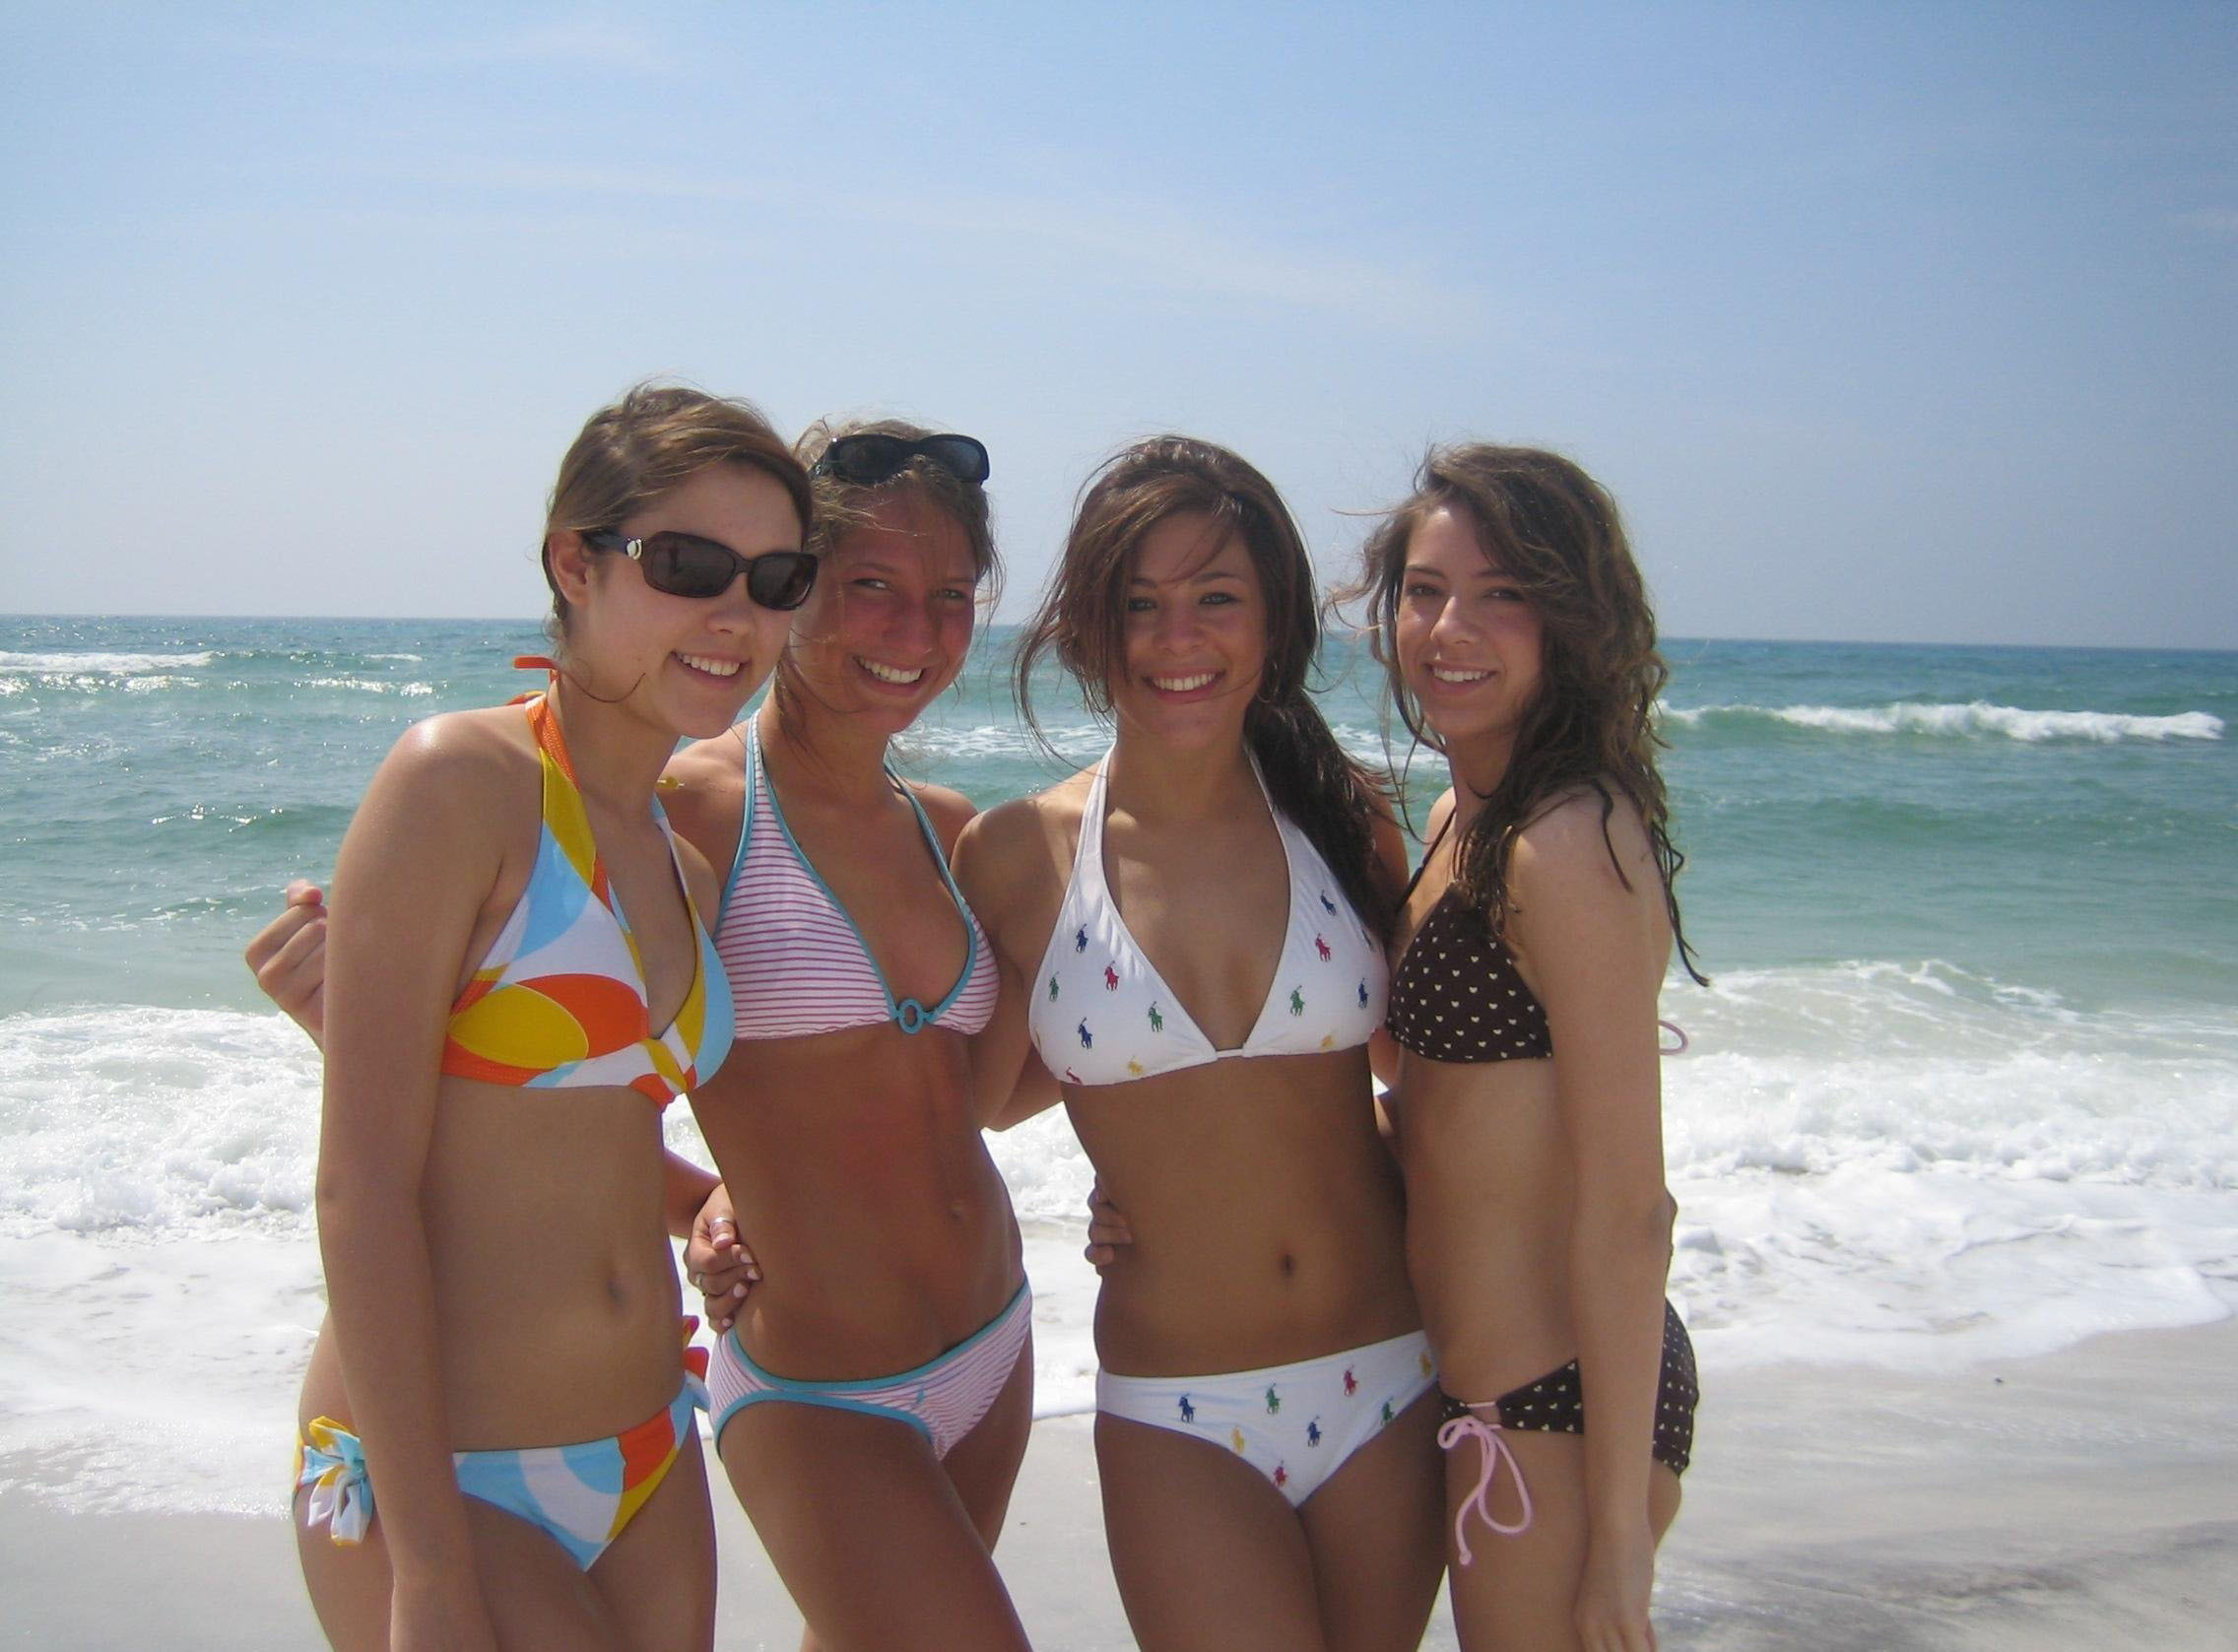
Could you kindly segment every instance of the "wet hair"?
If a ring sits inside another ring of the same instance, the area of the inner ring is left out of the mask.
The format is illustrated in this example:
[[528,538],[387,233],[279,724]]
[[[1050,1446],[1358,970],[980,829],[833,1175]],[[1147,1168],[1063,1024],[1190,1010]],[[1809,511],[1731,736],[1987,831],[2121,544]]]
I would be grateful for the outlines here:
[[647,383],[634,386],[621,400],[592,415],[563,457],[548,505],[543,568],[555,604],[549,627],[557,639],[566,636],[570,613],[552,570],[548,544],[553,533],[610,531],[665,496],[690,477],[712,464],[730,464],[757,470],[777,481],[786,491],[806,535],[814,530],[811,485],[805,468],[757,409],[743,400],[717,397],[690,387]]
[[1654,706],[1670,673],[1657,648],[1653,611],[1612,496],[1566,457],[1538,449],[1478,443],[1431,449],[1417,472],[1414,494],[1376,527],[1363,548],[1360,578],[1334,598],[1337,604],[1364,603],[1373,655],[1384,667],[1393,705],[1415,739],[1443,753],[1402,676],[1396,642],[1410,541],[1424,518],[1443,507],[1472,525],[1491,563],[1516,582],[1543,624],[1541,684],[1522,715],[1509,763],[1456,848],[1457,896],[1498,931],[1512,908],[1507,877],[1517,833],[1566,796],[1588,789],[1600,796],[1603,837],[1620,878],[1629,886],[1608,827],[1619,792],[1638,810],[1646,826],[1680,960],[1695,980],[1703,980],[1681,928],[1674,882],[1685,859],[1670,839],[1668,799],[1656,755],[1666,744],[1655,727]]
[[[1003,569],[993,534],[990,507],[982,485],[961,481],[924,455],[913,455],[895,475],[876,484],[852,483],[835,472],[814,473],[814,466],[835,441],[851,435],[884,434],[914,442],[936,433],[932,429],[892,418],[863,421],[819,420],[805,430],[794,447],[795,458],[809,471],[815,509],[806,546],[823,557],[828,557],[849,534],[870,524],[879,505],[898,499],[929,507],[951,518],[965,536],[978,585],[975,600],[984,609],[990,609],[998,593]],[[796,739],[806,738],[798,717],[801,699],[811,694],[789,646],[779,660],[772,689],[781,725]]]
[[1127,588],[1132,558],[1153,527],[1180,512],[1204,513],[1215,523],[1208,551],[1232,536],[1242,541],[1257,573],[1267,610],[1267,649],[1258,690],[1246,713],[1244,735],[1276,806],[1303,830],[1339,879],[1358,915],[1381,937],[1389,935],[1394,903],[1374,848],[1374,822],[1389,811],[1381,775],[1345,753],[1306,690],[1321,640],[1318,604],[1309,557],[1294,520],[1270,481],[1240,457],[1213,443],[1178,435],[1161,435],[1136,443],[1107,460],[1085,484],[1058,566],[1041,604],[1020,638],[1015,691],[1025,721],[1049,750],[1031,702],[1031,676],[1040,658],[1053,653],[1098,715],[1112,712],[1111,683],[1123,674]]

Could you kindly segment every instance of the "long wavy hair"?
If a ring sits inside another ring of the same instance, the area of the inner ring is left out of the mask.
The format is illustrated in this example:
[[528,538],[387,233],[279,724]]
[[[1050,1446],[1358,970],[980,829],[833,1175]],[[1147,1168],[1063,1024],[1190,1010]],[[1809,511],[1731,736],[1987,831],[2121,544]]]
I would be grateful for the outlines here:
[[1518,584],[1543,624],[1541,685],[1523,713],[1508,764],[1456,847],[1455,884],[1459,898],[1499,930],[1512,909],[1507,878],[1516,836],[1560,798],[1588,789],[1600,796],[1603,837],[1619,877],[1630,887],[1608,827],[1620,793],[1644,819],[1680,962],[1696,980],[1704,981],[1682,930],[1674,883],[1685,860],[1672,841],[1653,707],[1670,672],[1658,650],[1653,611],[1612,496],[1575,463],[1545,450],[1477,443],[1431,449],[1417,472],[1414,494],[1382,521],[1365,542],[1359,580],[1336,595],[1336,604],[1364,604],[1374,656],[1384,668],[1393,705],[1414,739],[1444,754],[1402,675],[1396,642],[1408,549],[1415,530],[1428,514],[1445,507],[1473,525],[1489,562]]
[[1276,806],[1302,829],[1335,873],[1355,910],[1377,935],[1388,937],[1394,906],[1373,848],[1374,822],[1387,808],[1384,777],[1345,753],[1306,691],[1322,635],[1310,559],[1289,511],[1268,479],[1236,454],[1207,441],[1162,434],[1134,444],[1108,459],[1085,484],[1055,575],[1018,646],[1015,690],[1022,715],[1045,749],[1051,748],[1032,707],[1031,679],[1038,660],[1053,653],[1098,715],[1112,712],[1111,683],[1123,672],[1127,583],[1132,557],[1154,526],[1179,512],[1198,512],[1213,519],[1212,545],[1233,534],[1247,548],[1267,604],[1267,652],[1258,689],[1246,713],[1244,735]]

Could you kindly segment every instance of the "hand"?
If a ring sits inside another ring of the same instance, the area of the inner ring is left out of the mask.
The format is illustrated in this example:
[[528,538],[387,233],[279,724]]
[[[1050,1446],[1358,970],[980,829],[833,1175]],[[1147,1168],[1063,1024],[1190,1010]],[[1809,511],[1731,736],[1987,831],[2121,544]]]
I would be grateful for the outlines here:
[[323,1049],[323,1013],[324,952],[328,914],[320,889],[298,878],[286,888],[282,912],[249,942],[243,958],[262,990]]
[[684,1255],[688,1283],[702,1293],[704,1314],[711,1331],[719,1335],[730,1328],[752,1286],[762,1278],[757,1261],[741,1241],[726,1187],[717,1183],[697,1214]]
[[1121,1252],[1135,1242],[1128,1221],[1103,1192],[1098,1179],[1091,1187],[1088,1199],[1088,1243],[1083,1254],[1099,1274],[1121,1261]]
[[1656,1652],[1657,1640],[1648,1613],[1654,1573],[1655,1544],[1644,1520],[1635,1531],[1590,1540],[1574,1609],[1574,1620],[1585,1652]]

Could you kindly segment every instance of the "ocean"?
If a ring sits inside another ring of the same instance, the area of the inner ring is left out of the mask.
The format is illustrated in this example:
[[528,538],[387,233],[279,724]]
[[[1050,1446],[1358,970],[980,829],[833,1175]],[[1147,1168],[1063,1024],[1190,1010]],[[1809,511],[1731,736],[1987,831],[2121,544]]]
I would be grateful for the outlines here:
[[[2238,654],[1711,641],[1678,639],[1663,712],[1687,927],[1713,984],[1670,980],[1662,1009],[1692,1040],[1666,1064],[1667,1162],[1681,1214],[1671,1289],[1700,1347],[1710,1399],[1720,1370],[1783,1361],[1937,1368],[2057,1348],[2100,1331],[2206,1322],[2238,1304]],[[0,1487],[85,1509],[269,1511],[283,1502],[296,1384],[322,1307],[312,1218],[318,1069],[305,1039],[261,1001],[238,957],[290,875],[323,878],[367,773],[406,723],[445,708],[495,702],[528,685],[507,662],[542,645],[532,623],[0,618]],[[1090,1173],[1060,1113],[992,1140],[1028,1234],[1042,1413],[1086,1409],[1093,1277],[1078,1259]],[[903,766],[993,804],[1058,774],[1019,723],[1006,679],[1009,632],[996,627],[901,754]],[[1347,744],[1381,760],[1388,749],[1374,671],[1354,645],[1333,643],[1323,703]],[[1084,713],[1058,711],[1051,734],[1068,755],[1093,756],[1104,738]],[[1443,782],[1434,759],[1415,758],[1406,795],[1417,824]],[[704,1156],[685,1109],[675,1108],[671,1142]]]

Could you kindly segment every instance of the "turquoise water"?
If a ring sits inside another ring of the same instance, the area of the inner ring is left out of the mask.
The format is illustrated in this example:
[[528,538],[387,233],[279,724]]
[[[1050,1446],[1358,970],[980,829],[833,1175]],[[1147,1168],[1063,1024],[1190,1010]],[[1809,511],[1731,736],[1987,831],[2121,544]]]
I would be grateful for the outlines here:
[[[1674,640],[1665,725],[1689,928],[1711,971],[1864,959],[1940,959],[2091,1009],[2238,1001],[2238,655]],[[413,621],[30,619],[0,619],[0,834],[10,873],[0,891],[0,1010],[86,1002],[250,1007],[252,990],[231,959],[287,874],[324,875],[365,777],[400,729],[431,711],[499,700],[523,685],[508,659],[541,644],[532,625]],[[1057,772],[1020,729],[1004,672],[1008,635],[998,629],[911,741],[911,764],[988,804],[1046,783]],[[1384,751],[1374,670],[1349,646],[1334,646],[1324,705],[1350,745]],[[1058,715],[1059,744],[1085,754],[1100,743],[1086,717]],[[1426,754],[1411,770],[1416,815],[1443,782]]]
[[[1932,1368],[2058,1347],[2100,1330],[2201,1322],[2238,1307],[2238,655],[1676,641],[1664,715],[1687,921],[1714,985],[1671,981],[1661,1007],[1693,1040],[1663,1072],[1667,1176],[1681,1209],[1671,1287],[1710,1375],[1754,1361],[1860,1360]],[[533,626],[410,622],[0,619],[0,1489],[26,1486],[74,1507],[264,1511],[289,1446],[294,1388],[321,1311],[313,1206],[320,1070],[306,1041],[258,998],[238,956],[290,874],[323,877],[368,772],[406,723],[446,707],[495,703],[528,684],[507,661],[540,645]],[[1089,1403],[1094,1278],[1078,1259],[1089,1168],[1060,1111],[990,1140],[1022,1221],[1036,1300],[1036,1408],[1046,1415]],[[992,804],[1061,772],[1018,724],[997,633],[912,735],[902,763]],[[1377,680],[1354,649],[1333,649],[1324,704],[1349,745],[1382,754]],[[1104,738],[1050,683],[1051,732],[1067,754],[1091,757]],[[1408,799],[1417,821],[1444,782],[1430,760],[1414,763]],[[702,1152],[682,1106],[665,1115],[672,1146]]]

